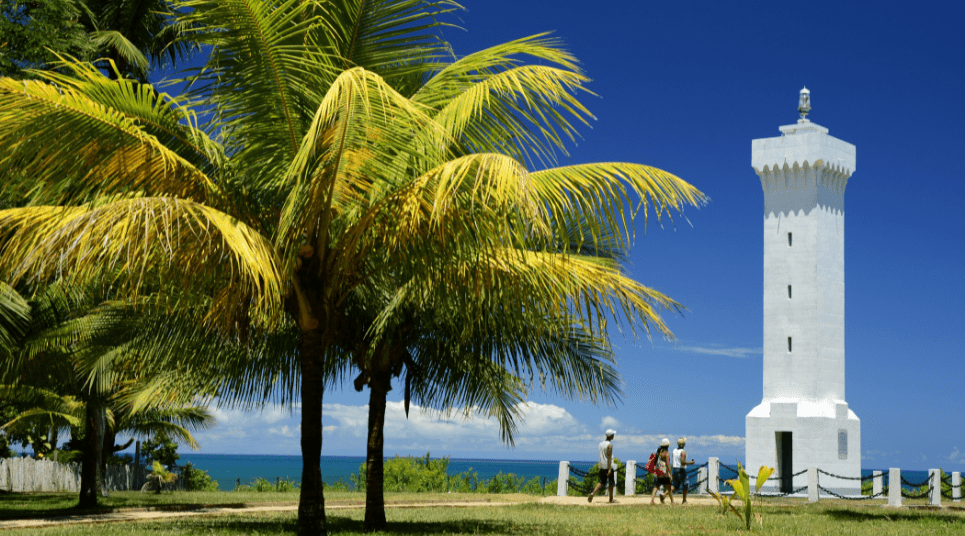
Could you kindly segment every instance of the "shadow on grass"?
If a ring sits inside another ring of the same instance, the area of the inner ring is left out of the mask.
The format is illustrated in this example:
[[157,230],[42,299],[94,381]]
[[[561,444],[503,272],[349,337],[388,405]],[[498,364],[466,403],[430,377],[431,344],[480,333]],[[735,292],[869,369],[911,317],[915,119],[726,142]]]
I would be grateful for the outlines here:
[[[297,520],[293,519],[280,520],[276,515],[268,515],[263,518],[259,517],[231,518],[188,518],[177,521],[177,532],[200,533],[210,531],[223,531],[234,534],[294,534],[298,533]],[[451,534],[455,533],[490,534],[513,534],[519,527],[507,522],[484,520],[463,520],[446,521],[389,521],[385,533],[392,534]],[[326,526],[327,532],[331,534],[364,534],[363,520],[328,515]],[[171,527],[171,522],[159,522],[158,527]]]
[[[146,503],[145,498],[135,498],[113,495],[98,498],[99,506],[95,508],[81,509],[77,507],[79,496],[75,493],[16,493],[2,492],[0,496],[0,520],[68,517],[73,516],[111,513],[123,510],[144,508],[161,511],[188,511],[201,509],[209,506],[197,503]],[[218,503],[212,506],[223,508],[239,508],[247,505],[244,503]]]
[[960,525],[965,527],[965,516],[956,513],[946,512],[937,509],[905,510],[884,509],[876,510],[830,509],[825,514],[838,521],[870,522],[872,521],[911,522],[934,521],[943,523]]
[[[488,534],[512,534],[517,526],[510,522],[494,520],[466,519],[458,519],[449,521],[388,521],[385,532],[389,533],[410,534],[451,534],[455,533]],[[327,525],[329,533],[364,533],[362,520],[358,520],[346,517],[329,517]]]

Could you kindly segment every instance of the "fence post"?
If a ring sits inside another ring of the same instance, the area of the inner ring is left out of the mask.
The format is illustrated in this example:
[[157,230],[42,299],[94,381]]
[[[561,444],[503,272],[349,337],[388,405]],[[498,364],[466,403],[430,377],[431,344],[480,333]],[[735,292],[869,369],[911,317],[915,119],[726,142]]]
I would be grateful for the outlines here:
[[698,482],[700,482],[697,490],[695,490],[697,494],[703,495],[707,495],[708,473],[707,467],[702,467],[698,469]]
[[881,493],[883,489],[883,480],[882,471],[873,471],[873,484],[872,495],[877,495]]
[[819,492],[818,487],[819,483],[818,476],[817,467],[812,466],[807,468],[808,484],[808,502],[819,502]]
[[560,463],[558,477],[558,485],[557,496],[567,496],[569,473],[569,461],[561,461]]
[[961,502],[962,498],[961,479],[961,472],[952,472],[952,496],[954,502]]
[[889,468],[889,492],[888,494],[889,498],[888,502],[889,506],[901,506],[902,500],[901,494],[902,486],[900,472],[900,468]]
[[940,469],[929,469],[929,479],[932,487],[929,502],[930,506],[941,506],[941,474]]
[[719,458],[715,457],[709,457],[708,462],[708,472],[707,483],[709,492],[716,494],[719,494]]
[[625,488],[624,495],[629,497],[635,495],[636,466],[636,461],[632,460],[628,460],[626,463]]

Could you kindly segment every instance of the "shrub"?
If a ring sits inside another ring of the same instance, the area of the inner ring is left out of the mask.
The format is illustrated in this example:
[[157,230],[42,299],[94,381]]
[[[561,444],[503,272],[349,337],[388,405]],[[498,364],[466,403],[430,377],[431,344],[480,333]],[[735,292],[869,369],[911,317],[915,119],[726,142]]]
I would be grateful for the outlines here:
[[[430,491],[446,492],[448,476],[447,471],[449,463],[448,457],[433,460],[429,458],[429,453],[424,457],[408,457],[402,458],[397,455],[393,458],[385,461],[383,471],[383,489],[387,491],[407,491],[411,492]],[[365,490],[367,477],[365,464],[360,464],[359,475],[351,474],[350,479],[358,490]]]
[[353,491],[349,484],[339,479],[334,484],[323,483],[323,490],[340,491]]
[[276,488],[278,492],[288,492],[295,491],[299,490],[299,484],[293,480],[287,478],[278,480]]
[[185,491],[219,491],[219,483],[211,478],[207,471],[196,469],[191,462],[187,462],[182,469],[181,474],[185,487]]
[[268,492],[276,490],[276,486],[265,478],[259,477],[252,483],[252,487],[253,491],[260,492]]

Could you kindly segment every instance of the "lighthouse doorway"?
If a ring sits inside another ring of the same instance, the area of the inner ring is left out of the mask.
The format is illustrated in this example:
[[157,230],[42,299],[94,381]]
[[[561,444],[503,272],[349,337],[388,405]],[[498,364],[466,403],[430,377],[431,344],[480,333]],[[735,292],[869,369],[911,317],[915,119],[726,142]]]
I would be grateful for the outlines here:
[[776,432],[777,472],[780,479],[780,493],[790,493],[793,489],[793,455],[792,457],[793,447],[792,432]]

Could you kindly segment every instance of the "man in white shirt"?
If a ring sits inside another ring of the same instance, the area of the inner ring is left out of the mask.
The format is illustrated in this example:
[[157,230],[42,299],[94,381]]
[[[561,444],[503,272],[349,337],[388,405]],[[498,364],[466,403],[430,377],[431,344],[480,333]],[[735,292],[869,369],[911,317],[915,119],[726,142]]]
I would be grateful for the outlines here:
[[588,496],[588,502],[592,502],[593,498],[603,485],[609,484],[609,502],[614,503],[615,474],[612,441],[615,435],[615,431],[611,429],[606,431],[606,439],[600,443],[598,448],[599,452],[598,466],[599,468],[599,481],[592,492]]
[[687,460],[687,455],[684,448],[686,441],[685,437],[678,439],[678,448],[673,450],[672,457],[672,462],[673,490],[681,490],[683,497],[682,503],[686,503],[689,484],[688,481],[686,466],[695,464],[694,460]]

